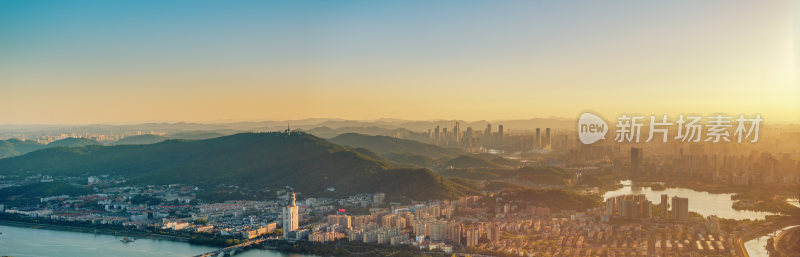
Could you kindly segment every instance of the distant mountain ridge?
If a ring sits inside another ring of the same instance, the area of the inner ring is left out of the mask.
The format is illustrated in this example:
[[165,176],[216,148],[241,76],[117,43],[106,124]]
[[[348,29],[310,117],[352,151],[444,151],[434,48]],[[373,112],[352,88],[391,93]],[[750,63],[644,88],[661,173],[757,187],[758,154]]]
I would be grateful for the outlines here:
[[444,148],[434,145],[423,143],[417,141],[384,136],[373,136],[354,133],[345,133],[330,139],[329,141],[342,145],[366,148],[374,152],[381,154],[387,154],[391,153],[398,154],[403,153],[421,155],[436,159],[456,155],[463,154],[462,150],[450,148]]
[[[24,174],[31,172],[53,175],[106,174],[122,175],[134,183],[168,184],[173,183],[192,184],[210,187],[220,184],[235,184],[261,188],[279,189],[289,186],[307,195],[326,196],[340,196],[366,192],[384,192],[393,197],[402,196],[411,199],[439,199],[456,197],[472,190],[442,177],[427,169],[413,168],[396,168],[389,164],[306,133],[292,133],[288,135],[276,132],[268,133],[243,133],[203,140],[168,140],[160,143],[145,145],[125,145],[109,146],[91,145],[80,147],[43,149],[21,156],[0,160],[0,174]],[[326,190],[333,187],[333,192]]]
[[[184,131],[232,131],[236,132],[253,131],[281,131],[289,125],[294,129],[300,129],[310,131],[316,128],[326,127],[327,129],[361,133],[370,134],[363,131],[348,130],[342,128],[360,128],[373,127],[382,130],[381,134],[386,133],[397,130],[405,130],[417,133],[424,133],[436,127],[449,128],[453,127],[453,119],[425,120],[382,119],[372,120],[350,120],[331,118],[312,118],[310,119],[283,120],[233,122],[213,123],[175,122],[157,122],[133,124],[123,124],[117,125],[109,124],[71,125],[0,125],[0,133],[5,132],[37,131],[44,133],[60,133],[64,131],[86,131],[92,133],[100,133],[112,131],[118,133],[133,131],[157,131],[172,134]],[[497,125],[502,124],[508,130],[532,130],[537,128],[569,129],[574,130],[577,119],[573,118],[550,117],[550,118],[515,119],[507,120],[487,120],[471,121],[459,120],[460,128],[472,127],[477,130],[481,130],[491,123],[496,132]],[[329,134],[325,135],[321,134],[318,136],[327,137],[336,136]]]
[[459,169],[466,168],[492,168],[501,167],[502,165],[494,162],[473,156],[465,155],[461,155],[457,157],[449,160],[443,164],[446,167],[450,167]]
[[214,138],[232,134],[235,132],[227,131],[223,132],[213,131],[183,131],[177,132],[166,136],[171,139],[180,139],[197,140]]
[[77,147],[91,145],[98,145],[102,144],[97,141],[91,139],[83,138],[77,138],[69,137],[71,138],[67,138],[59,140],[54,141],[48,144],[47,143],[47,147]]
[[23,154],[44,148],[46,146],[33,141],[14,139],[10,139],[6,140],[0,141],[0,158],[4,158],[11,157]]
[[71,147],[91,145],[99,145],[100,143],[94,140],[82,138],[73,138],[71,137],[54,141],[48,144],[41,144],[34,141],[14,139],[4,140],[0,140],[0,158],[6,158],[26,154],[38,150],[53,147]]

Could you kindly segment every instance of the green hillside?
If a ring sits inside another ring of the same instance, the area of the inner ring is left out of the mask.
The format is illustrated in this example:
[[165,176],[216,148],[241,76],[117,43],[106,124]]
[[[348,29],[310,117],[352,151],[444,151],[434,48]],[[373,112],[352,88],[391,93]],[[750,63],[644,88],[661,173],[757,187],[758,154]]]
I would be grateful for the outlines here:
[[365,148],[382,155],[389,153],[393,153],[397,154],[406,153],[425,156],[430,158],[435,159],[463,154],[463,152],[457,149],[445,148],[412,140],[408,140],[384,136],[374,136],[352,133],[348,133],[333,137],[330,141],[341,145]]
[[41,149],[46,147],[46,146],[33,141],[25,141],[17,139],[10,139],[8,140],[0,141],[0,158],[5,158],[20,155],[37,150]]
[[526,181],[538,184],[553,185],[566,185],[573,176],[569,173],[556,167],[524,167],[517,170],[516,177],[519,180]]
[[[32,172],[57,175],[76,174],[117,174],[125,176],[130,182],[160,184],[179,183],[200,185],[208,187],[224,183],[242,185],[257,188],[282,188],[289,186],[308,195],[340,196],[364,192],[386,192],[388,197],[404,196],[411,199],[431,199],[452,198],[471,190],[444,178],[426,169],[400,169],[357,152],[305,133],[293,133],[289,135],[278,133],[243,133],[228,136],[196,141],[173,140],[147,145],[90,146],[67,148],[51,148],[33,152],[26,155],[0,160],[0,174]],[[330,187],[335,187],[335,192],[326,191]]]
[[364,156],[372,159],[378,161],[383,162],[387,161],[384,158],[377,154],[365,148],[351,148],[349,149]]
[[35,198],[62,195],[73,195],[71,196],[89,194],[93,192],[85,187],[77,187],[61,182],[48,182],[50,183],[41,182],[39,183],[35,183],[19,186],[8,187],[0,189],[0,200],[2,200],[12,196],[17,197],[37,197]]
[[[198,140],[207,139],[225,136],[226,134],[214,131],[186,131],[182,132],[178,132],[167,136],[171,139],[177,139]],[[230,134],[232,133],[227,133]]]
[[433,159],[426,156],[407,153],[387,153],[382,156],[388,160],[400,164],[402,164],[414,167],[435,167],[439,165],[439,162]]
[[68,147],[92,145],[99,145],[100,143],[91,139],[79,138],[67,138],[55,141],[48,144],[42,144],[32,141],[25,141],[17,139],[12,139],[0,141],[0,158],[6,158],[26,154],[38,150],[53,147]]
[[47,147],[75,147],[91,145],[100,145],[100,143],[96,141],[91,139],[81,138],[75,138],[69,137],[71,138],[67,138],[51,142],[51,143],[47,144]]
[[467,155],[461,155],[449,160],[442,165],[445,167],[451,167],[456,169],[477,168],[491,168],[500,167],[501,165],[484,159]]
[[498,168],[470,169],[454,169],[441,171],[440,174],[447,177],[460,178],[475,180],[488,180],[511,179],[522,182],[526,182],[543,185],[560,185],[558,186],[568,185],[573,176],[571,173],[555,167],[523,167],[518,169]]
[[512,167],[521,165],[519,161],[511,159],[504,158],[499,156],[494,157],[496,158],[489,159],[490,162],[503,166],[508,166]]

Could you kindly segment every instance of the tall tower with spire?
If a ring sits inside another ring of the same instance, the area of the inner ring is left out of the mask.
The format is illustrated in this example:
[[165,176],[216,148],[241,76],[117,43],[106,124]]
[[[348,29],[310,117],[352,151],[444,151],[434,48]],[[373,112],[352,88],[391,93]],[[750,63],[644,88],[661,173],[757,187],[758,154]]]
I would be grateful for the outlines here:
[[299,226],[299,221],[298,208],[296,204],[296,197],[294,191],[290,195],[290,201],[288,205],[283,209],[282,216],[283,219],[282,222],[283,237],[288,238],[289,232],[297,230]]
[[287,123],[287,129],[285,130],[284,131],[285,134],[289,135],[291,134],[291,130],[290,125],[291,124]]

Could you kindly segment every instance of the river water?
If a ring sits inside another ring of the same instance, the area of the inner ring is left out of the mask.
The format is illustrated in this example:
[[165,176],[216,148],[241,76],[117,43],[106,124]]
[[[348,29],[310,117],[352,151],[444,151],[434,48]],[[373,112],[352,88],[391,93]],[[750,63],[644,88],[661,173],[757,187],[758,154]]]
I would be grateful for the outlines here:
[[800,198],[790,198],[786,199],[786,202],[793,206],[800,208]]
[[616,196],[628,194],[644,194],[646,198],[656,204],[660,204],[661,194],[667,194],[670,198],[674,196],[684,197],[689,199],[689,211],[695,212],[705,216],[715,215],[722,218],[741,220],[750,219],[754,220],[759,219],[763,219],[768,215],[772,215],[774,213],[757,211],[737,210],[733,209],[732,205],[734,201],[730,198],[733,194],[703,192],[685,188],[668,188],[662,191],[655,191],[648,187],[642,187],[636,186],[629,179],[621,181],[623,187],[613,191],[609,191],[604,194],[604,200]]
[[[102,257],[113,256],[123,257],[162,256],[192,256],[215,250],[213,247],[193,245],[185,242],[178,242],[165,240],[139,239],[131,243],[122,243],[119,236],[74,232],[50,230],[4,226],[0,225],[0,256],[66,256]],[[285,253],[275,251],[256,249],[249,249],[244,252],[235,256],[240,257],[312,257],[312,255],[304,255]]]
[[790,226],[776,231],[770,234],[745,242],[745,247],[750,257],[769,257],[768,251],[766,249],[768,239],[778,234],[783,231],[798,226]]

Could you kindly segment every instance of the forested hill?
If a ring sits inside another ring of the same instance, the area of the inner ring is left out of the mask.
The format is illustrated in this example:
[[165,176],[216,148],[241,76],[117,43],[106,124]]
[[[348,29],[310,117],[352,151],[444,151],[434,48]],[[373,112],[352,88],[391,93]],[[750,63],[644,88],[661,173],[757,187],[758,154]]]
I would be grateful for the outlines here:
[[[306,133],[269,133],[244,133],[203,140],[168,140],[160,143],[145,145],[123,145],[111,146],[89,145],[81,147],[64,147],[43,149],[20,156],[0,160],[0,174],[40,173],[54,175],[107,174],[117,174],[125,176],[130,182],[159,184],[178,183],[211,186],[224,183],[259,187],[281,188],[288,186],[309,195],[340,196],[363,192],[384,192],[412,199],[433,199],[452,198],[471,190],[438,175],[427,169],[400,169],[330,142]],[[327,191],[330,186],[334,191]]]

